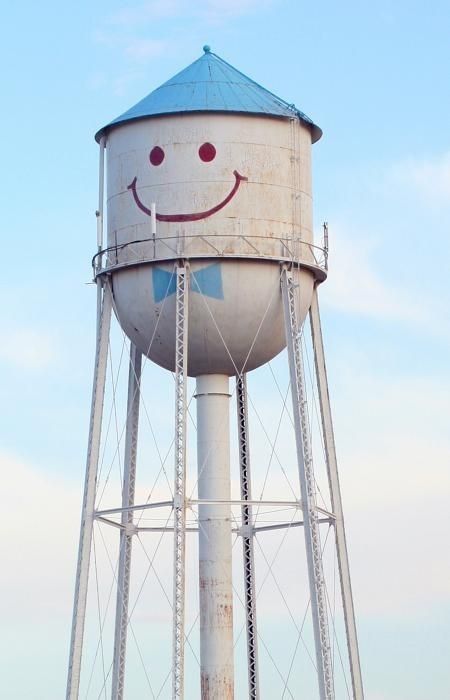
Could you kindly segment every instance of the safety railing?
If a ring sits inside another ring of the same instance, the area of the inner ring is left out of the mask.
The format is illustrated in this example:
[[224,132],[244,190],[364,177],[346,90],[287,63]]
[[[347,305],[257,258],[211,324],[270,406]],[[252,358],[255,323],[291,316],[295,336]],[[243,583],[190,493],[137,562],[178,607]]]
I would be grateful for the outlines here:
[[323,247],[307,242],[298,236],[286,236],[282,237],[233,234],[197,234],[172,236],[153,237],[112,245],[98,252],[91,260],[95,276],[112,271],[118,268],[153,262],[162,262],[182,258],[186,259],[215,257],[222,258],[244,258],[283,261],[299,264],[314,268],[325,277],[328,269],[328,248],[326,239]]

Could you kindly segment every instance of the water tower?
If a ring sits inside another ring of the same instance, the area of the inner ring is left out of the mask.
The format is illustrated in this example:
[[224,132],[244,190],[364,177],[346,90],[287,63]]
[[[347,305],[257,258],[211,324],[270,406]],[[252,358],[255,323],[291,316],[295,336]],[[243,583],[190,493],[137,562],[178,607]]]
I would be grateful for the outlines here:
[[[314,634],[319,699],[330,700],[335,696],[320,534],[321,520],[333,524],[354,700],[362,700],[363,692],[316,288],[326,277],[326,253],[313,243],[311,172],[311,145],[321,137],[321,130],[293,105],[283,101],[229,65],[206,47],[201,57],[96,134],[100,147],[100,189],[98,213],[98,252],[93,261],[98,297],[97,345],[86,475],[77,571],[67,693],[68,700],[78,700],[93,524],[96,518],[108,523],[111,512],[120,513],[120,553],[117,572],[117,594],[112,683],[112,700],[124,698],[124,687],[132,542],[136,532],[135,493],[140,386],[143,355],[174,374],[175,430],[174,496],[170,503],[146,505],[172,507],[173,555],[172,699],[184,698],[186,508],[194,502],[186,496],[187,377],[196,378],[198,485],[198,521],[201,700],[233,698],[233,606],[231,533],[231,506],[240,505],[243,553],[249,698],[265,697],[259,685],[255,579],[253,507],[258,504],[251,491],[246,374],[266,363],[287,347],[301,508]],[[130,356],[122,502],[108,511],[98,511],[95,502],[111,315],[113,311],[130,341]],[[331,503],[330,513],[317,506],[305,393],[301,329],[309,312],[311,326]],[[240,500],[231,500],[229,423],[230,377],[235,383],[239,424]],[[107,245],[103,241],[103,217],[105,152],[107,192]]]

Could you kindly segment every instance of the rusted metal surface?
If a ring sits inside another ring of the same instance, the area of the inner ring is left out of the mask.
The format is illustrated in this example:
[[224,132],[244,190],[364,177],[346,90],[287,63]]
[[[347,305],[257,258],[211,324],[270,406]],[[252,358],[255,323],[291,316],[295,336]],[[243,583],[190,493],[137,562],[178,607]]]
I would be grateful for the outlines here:
[[[229,504],[199,504],[198,522],[199,526],[199,587],[200,629],[200,655],[202,698],[232,698],[234,669],[233,656],[233,622],[231,508]],[[197,377],[197,441],[198,463],[198,491],[200,499],[230,500],[229,414],[229,377],[215,374]]]
[[[202,249],[201,236],[212,233],[217,236],[241,235],[266,237],[265,254],[279,255],[278,246],[272,246],[271,239],[296,235],[306,242],[313,242],[311,180],[311,136],[308,128],[297,121],[234,115],[181,115],[128,124],[113,130],[108,137],[108,246],[148,238],[150,229],[149,213],[151,202],[157,202],[158,237],[169,237],[174,235],[199,236],[199,253]],[[211,162],[203,162],[197,153],[202,142],[202,134],[207,134],[217,152]],[[163,148],[165,156],[160,165],[153,166],[148,156],[156,147]],[[203,252],[210,253],[209,246],[203,244]],[[235,173],[239,174],[239,187],[234,191],[237,182]],[[180,213],[187,218],[179,219]],[[231,190],[234,196],[228,199]],[[226,204],[217,209],[226,200]]]
[[[135,345],[158,364],[170,370],[174,370],[174,306],[170,279],[163,300],[156,279],[169,274],[180,257],[190,261],[194,278],[216,259],[220,274],[220,295],[191,284],[188,374],[192,376],[209,373],[234,375],[260,366],[278,354],[285,345],[282,318],[279,270],[279,259],[303,264],[301,271],[296,273],[301,289],[301,312],[304,317],[309,307],[314,281],[325,276],[314,258],[311,185],[311,130],[301,120],[233,114],[180,114],[121,124],[110,128],[107,141],[108,195],[108,252],[103,260],[112,276],[116,309],[122,327]],[[206,159],[203,152],[206,143],[208,147]]]
[[209,674],[201,673],[201,700],[233,700],[234,696],[234,690],[232,685],[227,679],[216,676],[211,677]]
[[[311,269],[318,281],[325,281],[327,273],[328,244],[323,247],[301,240],[299,236],[270,237],[271,250],[267,251],[267,236],[229,235],[205,234],[201,236],[191,235],[159,237],[155,235],[150,238],[113,245],[100,251],[93,257],[92,265],[95,276],[117,271],[123,268],[136,266],[147,263],[155,263],[159,264],[179,259],[201,259],[206,260],[211,257],[245,259],[260,259],[279,263],[283,261]],[[209,254],[205,253],[208,248]]]
[[[277,263],[224,260],[217,263],[221,279],[222,299],[209,295],[207,288],[199,292],[195,282],[196,276],[213,262],[209,260],[190,262],[191,278],[188,375],[193,376],[209,373],[234,375],[243,371],[249,371],[269,361],[285,347],[280,286],[280,269]],[[123,270],[113,277],[115,309],[125,332],[153,361],[169,370],[174,369],[175,313],[174,295],[171,291],[173,263],[156,267],[157,276],[166,275],[167,283],[163,291],[168,290],[167,295],[155,303],[155,267],[148,265]],[[299,285],[301,314],[306,315],[313,288],[314,276],[307,270],[296,271],[295,275]]]

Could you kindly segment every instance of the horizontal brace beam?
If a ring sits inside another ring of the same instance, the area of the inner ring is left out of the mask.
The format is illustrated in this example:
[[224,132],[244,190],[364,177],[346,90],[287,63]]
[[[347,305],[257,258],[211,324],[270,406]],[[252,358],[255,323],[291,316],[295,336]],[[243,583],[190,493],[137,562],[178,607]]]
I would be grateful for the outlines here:
[[[160,526],[151,526],[147,527],[136,527],[136,532],[174,532],[174,527],[166,526],[168,527]],[[187,533],[193,532],[197,532],[200,530],[197,528],[187,527],[183,530]]]
[[[294,527],[300,527],[304,525],[304,521],[288,521],[290,522],[277,523],[272,525],[251,527],[250,534],[257,534],[255,533],[274,530],[287,529]],[[149,527],[136,527],[136,532],[174,532],[174,527],[154,526]],[[318,520],[319,524],[334,524],[334,518],[320,518]],[[242,535],[241,528],[237,527],[231,529],[234,534],[239,534],[245,537],[249,535]],[[184,530],[187,532],[198,532],[200,528],[192,527],[188,527]]]
[[125,529],[123,524],[109,519],[101,516],[95,517],[98,521],[103,523],[114,527],[120,529]]
[[134,505],[127,507],[114,508],[97,511],[94,511],[94,518],[99,518],[99,516],[114,514],[120,514],[124,512],[147,510],[149,509],[156,508],[173,507],[173,500],[169,500],[171,501],[167,501]]
[[[222,505],[240,506],[244,505],[267,506],[279,506],[294,507],[299,509],[303,509],[301,500],[295,501],[263,500],[220,500],[198,499],[189,499],[186,506],[199,505],[197,504],[213,505],[217,504]],[[315,510],[329,518],[335,520],[335,515],[331,512],[318,506],[315,506]]]
[[[263,526],[258,526],[253,528],[251,532],[255,533],[275,530],[284,529],[288,529],[294,527],[300,527],[304,525],[304,521],[293,521],[295,522],[276,523],[278,524]],[[318,521],[321,524],[334,524],[334,518],[319,518]]]
[[[267,506],[281,506],[302,509],[301,501],[256,500],[221,500],[199,499],[186,499],[186,507],[190,507],[196,505],[223,505],[240,506],[244,505]],[[97,511],[94,512],[94,518],[99,519],[104,515],[120,514],[124,512],[148,510],[148,509],[159,508],[173,507],[173,500],[135,505],[123,508],[114,508]],[[314,508],[328,519],[335,520],[335,515],[331,512],[318,506]]]
[[301,501],[282,501],[242,500],[231,500],[197,499],[189,499],[188,505],[195,505],[199,504],[206,505],[213,505],[217,504],[224,505],[237,505],[235,506],[248,505],[286,506],[300,508],[302,507]]
[[332,512],[320,507],[316,505],[315,510],[325,516],[326,516],[326,518],[331,520],[334,521],[336,520],[336,515]]

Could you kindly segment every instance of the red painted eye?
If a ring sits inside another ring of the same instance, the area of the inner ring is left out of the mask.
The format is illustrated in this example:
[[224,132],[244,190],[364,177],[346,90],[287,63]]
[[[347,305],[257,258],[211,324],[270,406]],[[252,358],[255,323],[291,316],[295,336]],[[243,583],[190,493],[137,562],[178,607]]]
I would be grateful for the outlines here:
[[216,149],[213,144],[206,142],[200,146],[198,153],[201,160],[205,162],[210,162],[215,158],[216,154]]
[[163,149],[158,146],[155,146],[151,151],[149,155],[149,157],[151,164],[155,166],[159,166],[163,161],[165,156]]

